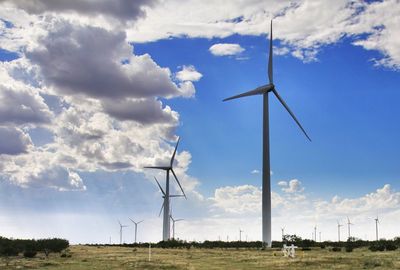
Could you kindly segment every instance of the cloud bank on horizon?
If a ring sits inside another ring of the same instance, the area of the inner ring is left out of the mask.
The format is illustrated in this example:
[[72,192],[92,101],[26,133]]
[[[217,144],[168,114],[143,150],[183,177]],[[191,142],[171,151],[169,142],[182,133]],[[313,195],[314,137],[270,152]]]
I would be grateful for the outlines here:
[[[57,191],[77,191],[88,192],[83,175],[100,171],[144,173],[146,178],[151,179],[153,175],[141,169],[146,165],[161,164],[167,161],[173,148],[169,143],[177,139],[176,131],[180,124],[180,114],[176,109],[166,104],[166,100],[195,98],[198,85],[203,77],[202,71],[190,63],[181,63],[173,70],[160,64],[149,54],[135,54],[135,44],[155,42],[166,39],[216,38],[223,39],[233,35],[260,36],[269,34],[269,20],[274,19],[278,55],[290,55],[304,62],[318,61],[318,53],[328,46],[350,38],[352,45],[380,52],[380,58],[372,59],[372,64],[395,70],[400,69],[400,36],[396,34],[399,28],[400,3],[396,0],[369,3],[362,1],[250,1],[216,1],[140,0],[95,1],[0,0],[0,49],[16,54],[14,60],[0,62],[0,160],[1,178],[14,185],[24,188],[48,188]],[[399,194],[386,185],[372,193],[356,199],[340,199],[308,201],[300,180],[279,181],[280,191],[273,194],[274,208],[291,213],[307,210],[307,216],[315,220],[329,213],[328,219],[337,214],[345,215],[345,210],[358,209],[354,214],[360,219],[373,214],[373,205],[395,216],[395,205],[399,205]],[[209,199],[198,190],[201,180],[188,173],[192,157],[189,149],[178,153],[176,171],[186,190],[192,195],[194,205],[203,204],[201,213],[212,213],[215,220],[209,220],[209,226],[215,226],[225,219],[234,218],[243,219],[242,213],[255,213],[254,218],[258,217],[261,191],[255,185],[218,187]],[[247,49],[241,45],[221,42],[209,47],[209,52],[216,56],[238,56]],[[45,135],[45,142],[36,143],[32,136],[35,131]],[[196,221],[192,221],[185,234],[195,233]]]

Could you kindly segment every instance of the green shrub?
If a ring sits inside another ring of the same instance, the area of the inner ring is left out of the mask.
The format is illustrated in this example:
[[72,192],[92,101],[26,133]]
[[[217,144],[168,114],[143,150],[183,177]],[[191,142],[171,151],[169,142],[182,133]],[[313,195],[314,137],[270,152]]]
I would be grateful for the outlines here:
[[342,250],[342,248],[340,247],[333,247],[331,250],[331,251],[336,252],[341,252]]
[[380,243],[376,243],[372,244],[369,248],[369,250],[374,251],[372,252],[380,251],[384,251],[385,249],[385,245],[384,245]]
[[36,250],[25,250],[23,254],[24,257],[27,258],[32,258],[36,256],[37,252]]
[[392,251],[397,249],[398,247],[393,243],[386,243],[385,247],[387,251]]

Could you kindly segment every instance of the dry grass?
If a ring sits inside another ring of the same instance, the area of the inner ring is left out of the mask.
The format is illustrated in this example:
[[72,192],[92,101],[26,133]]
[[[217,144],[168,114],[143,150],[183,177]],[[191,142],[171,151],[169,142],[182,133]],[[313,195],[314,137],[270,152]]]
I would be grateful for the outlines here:
[[207,270],[212,269],[305,269],[309,270],[314,269],[400,269],[400,251],[382,252],[371,252],[366,249],[356,249],[353,253],[339,252],[332,252],[326,249],[315,249],[311,251],[298,251],[295,259],[284,258],[279,250],[262,251],[258,250],[239,250],[233,249],[229,250],[217,249],[152,249],[152,260],[148,262],[148,249],[140,249],[116,247],[102,247],[72,246],[70,250],[71,258],[61,258],[59,254],[51,254],[49,258],[45,259],[43,254],[39,254],[37,258],[31,259],[20,258],[0,259],[0,269],[55,269],[59,270],[84,269],[191,269]]

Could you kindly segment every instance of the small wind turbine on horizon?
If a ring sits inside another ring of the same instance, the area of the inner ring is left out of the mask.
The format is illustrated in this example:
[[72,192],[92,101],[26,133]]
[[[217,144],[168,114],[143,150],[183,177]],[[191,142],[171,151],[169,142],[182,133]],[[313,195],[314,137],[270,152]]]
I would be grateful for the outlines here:
[[282,242],[284,239],[284,233],[285,227],[281,227],[282,238]]
[[340,221],[338,220],[337,219],[338,233],[338,242],[340,242],[340,227],[344,226],[338,222]]
[[120,221],[118,219],[118,222],[120,226],[120,245],[122,245],[122,237],[123,229],[124,227],[128,227],[128,225],[122,225]]
[[376,241],[380,240],[379,239],[378,234],[378,224],[380,224],[378,216],[377,215],[376,219],[373,220],[375,220],[376,230]]
[[172,223],[173,235],[173,239],[175,239],[175,223],[181,221],[185,220],[183,219],[174,219],[172,215],[170,215],[170,219],[172,220],[173,224]]
[[164,209],[163,220],[163,241],[168,241],[170,238],[170,197],[174,195],[170,195],[170,188],[169,173],[171,172],[173,175],[182,192],[183,196],[187,199],[184,191],[173,169],[173,165],[178,146],[179,144],[180,139],[179,137],[170,161],[169,165],[167,166],[148,166],[143,168],[154,169],[162,170],[166,171],[166,182],[165,191],[163,190],[162,189],[156,178],[157,183],[161,190],[163,194],[164,201],[163,202],[162,208]]
[[348,238],[352,237],[351,236],[351,228],[350,227],[355,224],[351,223],[349,218],[347,215],[347,217],[348,223],[347,221],[348,229]]
[[315,224],[314,229],[314,241],[317,242],[317,227]]
[[270,156],[269,133],[269,93],[272,92],[283,106],[288,112],[305,135],[311,142],[310,138],[286,103],[281,97],[277,91],[273,82],[273,47],[272,40],[273,42],[272,29],[272,21],[271,19],[269,52],[268,69],[269,84],[262,86],[250,91],[224,99],[223,101],[226,101],[243,97],[258,95],[263,95],[263,150],[262,183],[262,240],[263,246],[271,247],[272,242],[271,235],[271,194],[270,171]]
[[241,238],[242,232],[245,232],[239,228],[239,242],[241,242]]
[[128,219],[132,220],[130,221],[134,223],[135,228],[135,232],[134,243],[137,243],[137,228],[138,224],[139,224],[145,220],[142,220],[138,222],[136,222],[130,218]]

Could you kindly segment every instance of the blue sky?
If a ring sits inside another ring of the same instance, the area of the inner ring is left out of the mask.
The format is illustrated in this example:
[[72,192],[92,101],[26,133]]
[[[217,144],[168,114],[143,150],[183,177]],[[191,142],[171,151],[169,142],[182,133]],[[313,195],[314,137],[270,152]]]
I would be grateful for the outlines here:
[[[161,218],[157,217],[161,203],[161,196],[153,180],[153,175],[163,180],[164,174],[143,170],[143,166],[166,163],[177,137],[181,137],[176,166],[178,175],[188,195],[188,200],[173,200],[173,214],[186,220],[178,226],[179,238],[203,240],[229,234],[235,240],[240,226],[253,241],[260,238],[261,180],[262,118],[262,97],[256,96],[222,103],[224,98],[267,84],[268,21],[274,16],[274,81],[279,92],[312,138],[310,143],[274,96],[270,95],[271,158],[273,201],[273,239],[279,239],[281,226],[286,226],[287,232],[309,237],[315,224],[327,239],[336,240],[336,219],[343,223],[348,215],[356,225],[355,237],[374,239],[373,218],[378,214],[382,219],[382,237],[390,238],[398,235],[397,225],[400,220],[399,147],[400,126],[398,120],[400,45],[396,16],[400,11],[399,1],[336,3],[298,1],[293,5],[278,1],[243,3],[239,1],[206,5],[199,1],[148,1],[131,5],[126,1],[120,0],[109,6],[102,0],[94,6],[89,0],[79,7],[35,0],[42,5],[35,9],[21,1],[1,1],[0,100],[4,105],[0,112],[0,217],[4,221],[2,235],[10,237],[65,237],[76,243],[118,241],[118,219],[128,224],[128,217],[146,220],[140,240],[157,242],[161,237]],[[130,228],[123,241],[133,241]]]

